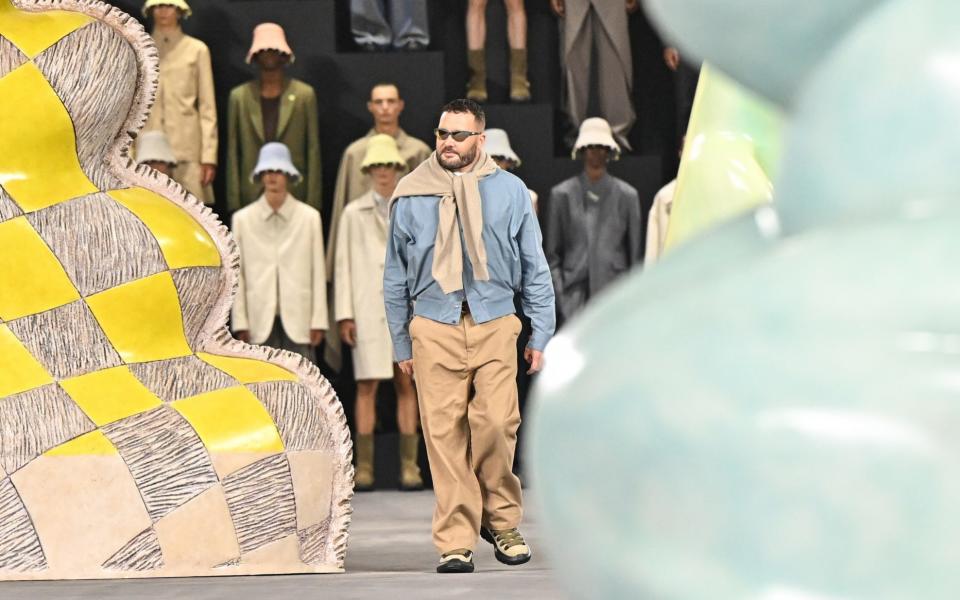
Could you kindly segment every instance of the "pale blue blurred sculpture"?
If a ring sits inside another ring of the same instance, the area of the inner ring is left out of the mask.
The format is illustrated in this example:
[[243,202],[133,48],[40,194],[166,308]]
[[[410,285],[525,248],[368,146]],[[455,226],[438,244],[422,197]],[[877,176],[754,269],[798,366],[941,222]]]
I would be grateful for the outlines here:
[[960,596],[960,267],[960,3],[955,0],[650,0],[646,8],[672,40],[784,107],[788,122],[775,206],[766,206],[679,247],[649,272],[636,274],[597,300],[551,343],[533,404],[531,460],[557,571],[578,598],[685,600],[954,600]]

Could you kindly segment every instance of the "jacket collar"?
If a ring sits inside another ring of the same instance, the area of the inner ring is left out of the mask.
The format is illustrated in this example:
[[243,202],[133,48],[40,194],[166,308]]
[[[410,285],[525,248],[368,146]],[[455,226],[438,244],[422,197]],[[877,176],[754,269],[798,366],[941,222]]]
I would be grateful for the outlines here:
[[[285,222],[289,222],[293,216],[295,208],[296,200],[289,192],[284,202],[277,213]],[[270,218],[275,212],[267,201],[263,193],[256,202],[258,215],[264,221]]]

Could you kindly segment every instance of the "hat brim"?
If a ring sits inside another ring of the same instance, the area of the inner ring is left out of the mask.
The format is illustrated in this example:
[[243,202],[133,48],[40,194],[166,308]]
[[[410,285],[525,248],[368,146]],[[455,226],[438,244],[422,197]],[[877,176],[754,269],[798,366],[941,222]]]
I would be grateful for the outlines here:
[[251,48],[248,53],[246,59],[246,64],[252,64],[256,55],[261,52],[271,50],[275,50],[281,54],[289,57],[289,64],[293,64],[295,61],[295,56],[290,48],[287,49],[270,46],[265,46],[263,47],[259,47]]

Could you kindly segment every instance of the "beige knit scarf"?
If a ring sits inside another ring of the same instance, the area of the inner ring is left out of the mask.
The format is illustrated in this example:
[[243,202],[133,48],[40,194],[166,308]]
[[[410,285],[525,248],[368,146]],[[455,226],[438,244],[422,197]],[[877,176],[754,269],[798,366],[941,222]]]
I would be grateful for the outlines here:
[[482,240],[483,222],[481,199],[478,184],[479,180],[496,172],[498,166],[486,153],[482,153],[471,171],[456,176],[440,165],[435,151],[429,158],[399,182],[390,203],[391,212],[397,198],[411,196],[440,196],[438,224],[435,243],[432,274],[445,294],[463,289],[462,277],[463,265],[459,220],[462,224],[468,255],[476,280],[489,281],[486,251]]

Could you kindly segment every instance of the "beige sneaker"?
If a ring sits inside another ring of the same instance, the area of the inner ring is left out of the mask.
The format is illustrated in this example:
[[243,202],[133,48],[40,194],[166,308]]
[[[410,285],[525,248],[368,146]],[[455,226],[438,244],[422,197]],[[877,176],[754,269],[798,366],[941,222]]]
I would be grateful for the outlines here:
[[443,554],[436,569],[438,573],[471,573],[475,570],[472,558],[472,551],[465,549],[457,549]]
[[496,559],[506,565],[514,566],[526,563],[531,559],[532,553],[519,530],[515,528],[495,531],[482,526],[480,533],[482,538],[494,546]]

